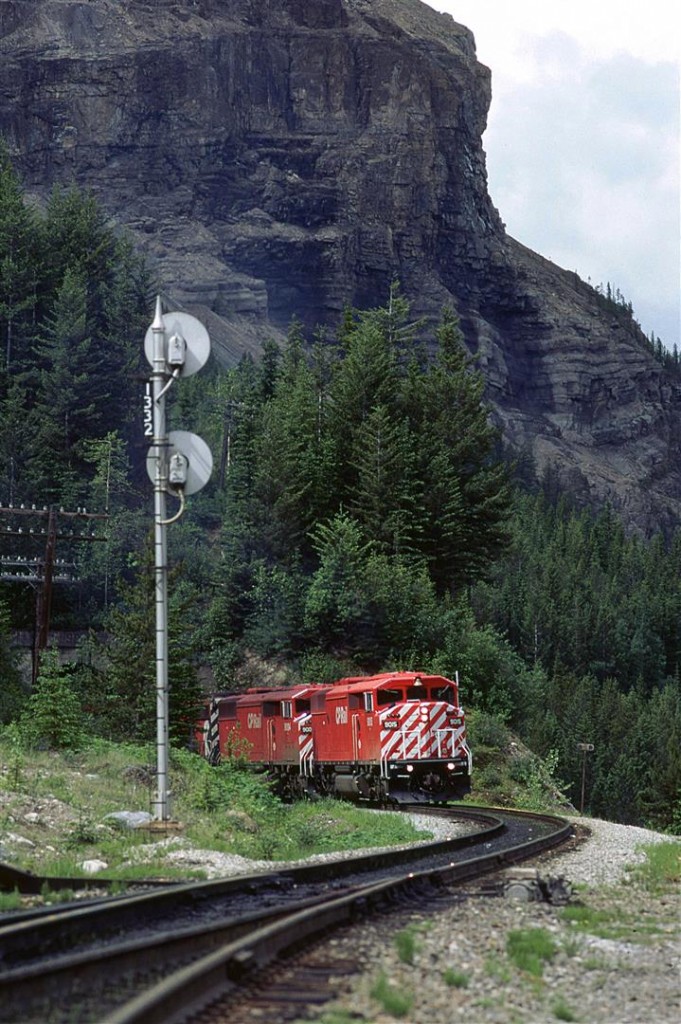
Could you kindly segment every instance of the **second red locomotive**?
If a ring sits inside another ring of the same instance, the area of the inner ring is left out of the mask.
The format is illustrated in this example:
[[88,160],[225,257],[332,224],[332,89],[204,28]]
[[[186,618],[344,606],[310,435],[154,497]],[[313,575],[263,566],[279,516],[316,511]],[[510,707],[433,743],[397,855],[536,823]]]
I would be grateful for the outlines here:
[[443,802],[461,797],[470,790],[472,760],[466,737],[465,716],[459,702],[458,683],[438,675],[426,675],[413,672],[393,672],[367,677],[349,677],[329,685],[310,684],[281,689],[256,688],[241,694],[218,694],[207,704],[197,730],[203,753],[212,760],[242,743],[250,762],[268,771],[276,781],[279,792],[288,797],[335,795],[375,802]]

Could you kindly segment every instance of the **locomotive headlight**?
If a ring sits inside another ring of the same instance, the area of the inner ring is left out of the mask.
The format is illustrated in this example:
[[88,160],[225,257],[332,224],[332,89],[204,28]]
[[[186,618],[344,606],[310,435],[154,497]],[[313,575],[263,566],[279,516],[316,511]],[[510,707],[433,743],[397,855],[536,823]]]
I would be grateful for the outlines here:
[[455,765],[453,762],[449,762],[447,765],[447,770],[452,771],[456,770],[455,769]]
[[408,765],[406,766],[406,770],[408,773],[412,773],[414,769],[413,765]]

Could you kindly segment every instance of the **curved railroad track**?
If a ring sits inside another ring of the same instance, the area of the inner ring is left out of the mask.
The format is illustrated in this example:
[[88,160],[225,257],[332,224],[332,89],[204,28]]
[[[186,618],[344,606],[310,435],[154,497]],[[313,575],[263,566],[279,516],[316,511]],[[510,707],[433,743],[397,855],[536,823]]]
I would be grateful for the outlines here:
[[17,919],[0,926],[0,1021],[49,1024],[88,1022],[115,1024],[162,1024],[191,1019],[192,1014],[253,979],[264,966],[333,929],[417,896],[430,898],[448,886],[486,874],[535,855],[568,839],[573,831],[565,820],[543,815],[478,808],[418,808],[418,812],[470,821],[476,831],[465,836],[393,851],[341,857],[327,862],[222,880],[172,886],[50,914]]

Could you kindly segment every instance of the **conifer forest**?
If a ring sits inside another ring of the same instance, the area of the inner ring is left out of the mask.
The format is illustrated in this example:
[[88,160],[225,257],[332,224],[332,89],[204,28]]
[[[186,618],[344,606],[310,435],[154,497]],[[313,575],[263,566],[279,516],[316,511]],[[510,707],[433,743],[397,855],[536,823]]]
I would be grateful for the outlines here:
[[[319,681],[399,667],[459,676],[464,707],[481,724],[504,723],[553,770],[576,807],[586,769],[586,810],[597,816],[681,832],[681,535],[644,539],[629,533],[613,511],[578,508],[547,479],[538,484],[521,454],[506,452],[485,408],[483,378],[465,348],[456,315],[446,309],[436,330],[424,333],[396,284],[379,308],[346,311],[338,323],[308,336],[294,318],[284,348],[263,338],[263,355],[225,370],[216,361],[169,393],[169,426],[197,430],[214,452],[213,477],[169,531],[171,727],[175,744],[186,745],[194,709],[206,684],[225,691],[256,685],[264,667],[290,682]],[[153,738],[155,729],[152,498],[142,426],[142,401],[148,373],[142,343],[152,318],[157,285],[130,244],[110,227],[92,195],[57,188],[43,210],[31,206],[6,155],[0,156],[0,523],[3,569],[0,591],[0,724],[29,732],[34,739],[68,747],[93,734],[120,740]],[[36,628],[36,594],[20,568],[44,557],[44,511],[57,512],[57,566],[50,612],[50,628],[79,635],[78,655],[65,664],[48,646],[33,686],[12,639]],[[594,744],[585,767],[579,744]]]

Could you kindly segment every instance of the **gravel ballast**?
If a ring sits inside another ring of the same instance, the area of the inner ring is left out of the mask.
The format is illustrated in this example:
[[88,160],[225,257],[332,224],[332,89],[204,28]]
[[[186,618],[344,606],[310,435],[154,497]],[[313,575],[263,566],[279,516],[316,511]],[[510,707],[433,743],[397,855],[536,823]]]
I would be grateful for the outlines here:
[[[532,865],[542,877],[563,876],[573,888],[569,906],[584,906],[607,917],[608,934],[585,933],[565,919],[563,907],[482,895],[482,889],[468,889],[466,897],[442,909],[402,911],[365,920],[352,928],[339,931],[316,948],[329,962],[355,960],[366,965],[362,972],[329,979],[336,998],[322,1009],[311,1006],[304,1020],[337,1024],[537,1024],[568,1020],[591,1024],[674,1024],[681,1018],[680,947],[681,893],[651,896],[633,878],[629,869],[646,860],[640,845],[671,840],[668,835],[590,818],[572,817],[578,834],[589,836],[566,851],[543,857]],[[555,955],[544,963],[540,978],[518,968],[507,955],[507,937],[512,931],[542,929],[554,943]],[[189,849],[175,839],[172,859],[187,866],[201,866],[213,877],[271,868],[271,864]],[[414,824],[440,840],[460,833],[469,826],[413,814]],[[390,1012],[372,992],[381,976],[392,991],[411,1000],[410,1009],[400,1016]],[[415,950],[412,964],[401,961],[394,937],[406,929],[414,930]],[[262,1024],[262,1011],[242,1004],[238,1024]],[[339,854],[325,854],[312,859],[328,860]]]
[[[611,924],[607,937],[584,933],[564,918],[563,908],[540,902],[523,902],[474,894],[445,910],[394,914],[328,940],[329,955],[348,956],[352,949],[368,965],[364,973],[340,980],[337,1000],[325,1007],[324,1015],[335,1011],[349,1020],[388,1024],[399,1020],[407,1024],[538,1024],[570,1019],[588,1024],[675,1024],[681,1017],[680,955],[679,930],[681,899],[679,892],[652,897],[633,881],[626,868],[645,859],[638,846],[671,838],[667,835],[593,819],[574,818],[575,824],[589,830],[592,835],[573,850],[536,862],[541,876],[563,876],[575,887],[569,904],[585,906],[606,915]],[[507,937],[513,930],[544,929],[557,949],[538,977],[519,969],[507,955]],[[371,992],[381,975],[393,991],[412,1000],[410,1009],[400,1016],[392,1015]],[[416,939],[413,963],[401,962],[395,943],[395,935],[406,928],[413,929]]]

